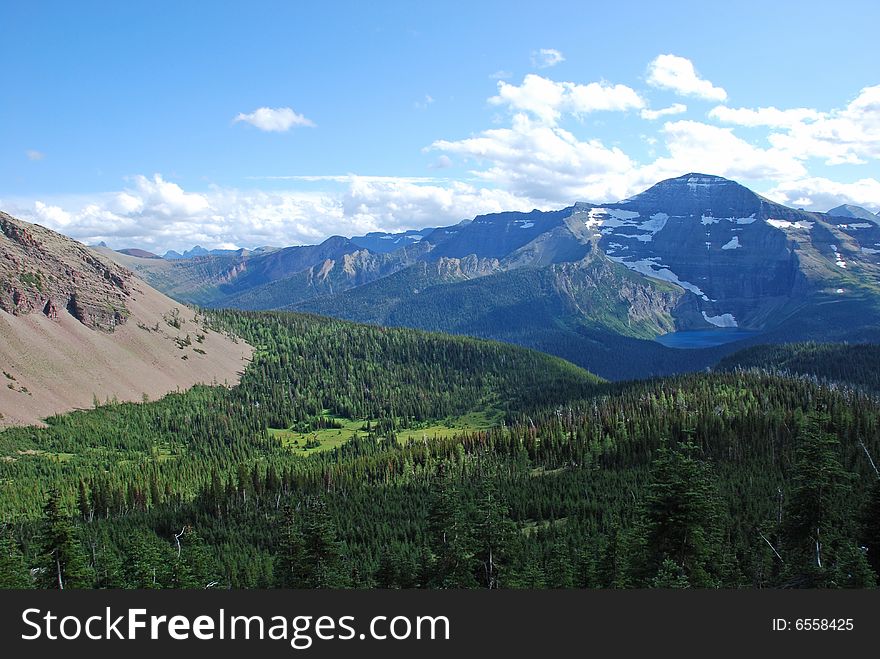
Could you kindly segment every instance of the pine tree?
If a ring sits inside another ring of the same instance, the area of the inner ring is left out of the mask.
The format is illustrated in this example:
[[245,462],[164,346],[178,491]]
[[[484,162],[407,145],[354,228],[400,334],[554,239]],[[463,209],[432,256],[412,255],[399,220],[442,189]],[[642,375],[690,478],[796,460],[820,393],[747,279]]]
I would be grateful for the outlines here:
[[294,510],[291,506],[287,506],[284,511],[284,530],[280,550],[276,556],[275,579],[276,586],[280,588],[307,588],[307,561],[305,547],[305,539]]
[[55,589],[88,588],[93,584],[93,578],[84,552],[75,534],[74,528],[70,519],[62,508],[61,496],[58,490],[53,490],[50,494],[44,510],[43,527],[41,537],[40,568],[38,582],[39,587]]
[[435,588],[474,588],[477,584],[474,578],[475,564],[475,543],[473,527],[467,515],[461,496],[445,466],[441,465],[441,471],[432,483],[432,500],[428,518],[428,528],[430,548],[432,558],[427,579],[429,586]]
[[870,490],[867,502],[862,511],[861,526],[861,535],[867,549],[867,560],[876,574],[880,574],[880,479],[877,479]]
[[475,509],[476,519],[474,526],[475,557],[477,568],[475,576],[481,586],[491,589],[498,588],[502,582],[507,565],[512,540],[516,532],[516,526],[509,516],[508,508],[500,494],[495,473],[482,475]]
[[33,588],[33,583],[27,565],[18,544],[14,539],[10,529],[0,529],[0,589],[14,589]]
[[350,585],[350,573],[347,569],[344,561],[342,544],[338,541],[336,528],[323,500],[318,500],[308,508],[304,517],[303,531],[306,568],[304,586],[309,588],[332,589],[344,588]]
[[660,448],[651,468],[651,478],[634,542],[637,556],[634,562],[637,581],[649,586],[667,559],[681,568],[689,583],[696,587],[716,587],[721,538],[720,506],[709,465],[697,457],[699,449],[689,441],[671,449],[665,442]]
[[656,576],[652,580],[651,585],[653,588],[664,589],[680,589],[689,588],[690,584],[683,568],[670,558],[666,558],[661,565]]
[[[865,575],[866,560],[858,549],[854,536],[854,514],[843,503],[851,485],[852,475],[843,468],[839,456],[839,439],[826,430],[830,420],[827,414],[814,412],[805,419],[799,428],[792,487],[787,503],[783,525],[784,550],[786,557],[784,576],[787,585],[803,587],[836,587],[847,585]],[[839,583],[842,575],[847,583]],[[837,565],[842,560],[846,565]]]
[[571,559],[568,546],[561,538],[557,538],[552,547],[551,554],[547,564],[547,586],[551,588],[562,589],[573,588],[575,584],[575,571]]

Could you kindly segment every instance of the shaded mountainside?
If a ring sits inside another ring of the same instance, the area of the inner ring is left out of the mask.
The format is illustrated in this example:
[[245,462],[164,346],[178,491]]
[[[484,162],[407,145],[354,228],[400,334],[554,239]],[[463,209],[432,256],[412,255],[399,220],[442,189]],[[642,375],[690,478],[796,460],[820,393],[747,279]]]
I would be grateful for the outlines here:
[[740,369],[758,369],[797,375],[811,376],[827,382],[847,384],[880,394],[880,344],[844,344],[808,342],[804,343],[757,346],[739,351],[722,359],[715,369],[721,371],[730,371]]
[[0,361],[4,366],[0,390],[0,426],[37,423],[51,414],[92,406],[97,399],[140,400],[145,396],[154,397],[199,383],[236,382],[252,351],[248,345],[208,329],[195,312],[166,297],[100,253],[52,231],[0,214],[0,292]]
[[[174,298],[209,306],[251,309],[301,309],[371,323],[400,325],[496,338],[551,352],[609,378],[643,377],[708,367],[723,355],[750,344],[804,340],[880,340],[880,225],[860,218],[807,212],[779,205],[728,179],[696,173],[661,182],[628,200],[600,205],[581,202],[557,211],[504,212],[479,216],[472,220],[419,233],[370,235],[367,244],[407,242],[401,249],[372,251],[350,240],[334,237],[317,246],[288,248],[264,255],[208,256],[173,263],[134,258],[124,262]],[[739,328],[762,334],[760,338],[705,351],[669,349],[650,340],[669,331]]]

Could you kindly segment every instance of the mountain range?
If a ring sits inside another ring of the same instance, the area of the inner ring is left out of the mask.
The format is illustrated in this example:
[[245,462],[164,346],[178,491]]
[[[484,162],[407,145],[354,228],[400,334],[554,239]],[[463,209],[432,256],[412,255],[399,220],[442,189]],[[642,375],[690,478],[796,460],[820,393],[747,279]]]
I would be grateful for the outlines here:
[[[880,225],[857,207],[838,207],[833,214],[803,211],[777,204],[726,178],[694,173],[661,182],[624,201],[602,204],[580,202],[556,211],[505,212],[479,216],[456,225],[400,234],[370,234],[357,240],[334,236],[319,245],[283,248],[266,253],[240,252],[169,261],[105,252],[140,275],[152,285],[179,301],[212,307],[300,310],[377,324],[406,326],[506,340],[555,354],[611,379],[643,377],[708,367],[725,354],[748,344],[794,340],[864,340],[876,337],[880,317]],[[683,351],[663,345],[669,337],[688,339],[686,332],[711,330],[706,348]]]

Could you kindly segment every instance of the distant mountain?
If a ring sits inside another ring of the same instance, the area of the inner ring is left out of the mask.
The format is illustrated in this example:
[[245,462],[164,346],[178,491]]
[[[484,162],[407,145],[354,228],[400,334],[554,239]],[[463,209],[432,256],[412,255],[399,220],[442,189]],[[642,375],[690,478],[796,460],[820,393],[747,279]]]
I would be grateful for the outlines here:
[[878,222],[878,217],[880,213],[876,214],[862,207],[848,204],[844,204],[831,209],[826,214],[830,216],[852,218]]
[[434,231],[434,227],[416,230],[410,230],[400,233],[394,233],[372,232],[362,236],[351,237],[351,241],[358,246],[376,253],[387,253],[392,252],[402,247],[415,244]]
[[[122,254],[123,254],[140,258],[154,259],[158,259],[163,258],[151,252],[145,250],[134,248],[130,248],[126,249],[115,250]],[[98,246],[101,247],[106,247],[105,243]]]
[[0,388],[0,426],[36,423],[53,414],[92,406],[95,399],[142,400],[143,394],[154,397],[201,382],[235,381],[251,353],[250,347],[204,327],[193,311],[164,296],[108,257],[108,248],[93,249],[47,229],[0,213],[0,353],[4,386]]
[[252,250],[240,249],[216,249],[208,250],[198,245],[189,250],[185,250],[182,254],[176,251],[172,250],[167,251],[161,258],[168,260],[177,260],[190,259],[205,256],[229,256],[238,255],[246,253],[257,254],[267,253],[275,250],[277,248],[269,247],[260,247]]
[[[651,376],[710,366],[721,356],[749,343],[820,339],[864,340],[880,336],[880,226],[875,223],[781,206],[726,178],[694,173],[661,182],[626,200],[606,204],[580,203],[555,211],[504,212],[479,216],[452,226],[402,234],[373,234],[355,239],[334,237],[317,246],[292,247],[265,254],[208,255],[183,261],[160,261],[118,256],[155,286],[182,301],[217,307],[303,310],[379,324],[401,325],[502,339],[557,354],[607,378]],[[725,329],[737,343],[715,348],[685,351],[663,347],[652,339],[672,331]],[[405,245],[389,251],[382,246],[401,240]]]
[[349,239],[334,235],[319,245],[291,247],[263,252],[241,250],[221,256],[215,255],[199,256],[185,259],[156,261],[116,254],[113,258],[135,271],[152,285],[182,302],[214,307],[227,306],[249,309],[271,309],[319,296],[337,293],[387,275],[414,261],[422,251],[418,244],[401,248],[392,253],[378,254],[362,248]]

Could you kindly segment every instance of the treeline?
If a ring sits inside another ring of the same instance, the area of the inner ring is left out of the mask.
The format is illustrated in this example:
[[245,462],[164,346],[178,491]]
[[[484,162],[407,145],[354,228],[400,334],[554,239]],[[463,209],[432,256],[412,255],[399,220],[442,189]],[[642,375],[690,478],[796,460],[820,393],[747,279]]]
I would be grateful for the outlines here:
[[85,481],[66,497],[50,496],[41,517],[7,524],[3,573],[20,584],[74,587],[388,587],[393,588],[644,587],[874,587],[880,562],[880,479],[870,460],[880,454],[880,403],[855,391],[824,387],[805,379],[742,371],[615,385],[576,400],[511,413],[503,427],[433,441],[398,444],[393,429],[361,435],[339,449],[300,459],[269,449],[209,469],[191,497],[149,493],[145,505],[107,507],[103,501],[132,501],[132,488],[150,489],[149,483],[126,477],[107,489]]

